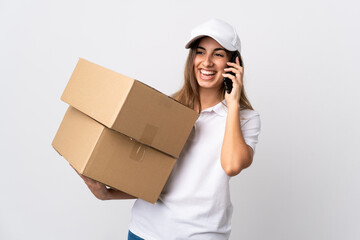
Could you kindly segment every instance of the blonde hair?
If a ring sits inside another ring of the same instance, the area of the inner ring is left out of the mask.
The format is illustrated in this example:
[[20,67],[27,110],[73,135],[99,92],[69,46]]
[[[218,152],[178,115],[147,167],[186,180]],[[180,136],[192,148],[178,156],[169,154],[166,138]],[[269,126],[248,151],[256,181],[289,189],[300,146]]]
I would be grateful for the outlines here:
[[[172,97],[183,104],[194,110],[197,105],[200,112],[201,111],[201,107],[198,82],[197,82],[194,70],[194,59],[196,55],[197,48],[201,39],[201,38],[194,42],[190,50],[185,64],[184,77],[184,83],[181,89],[175,93],[174,93]],[[249,109],[254,110],[250,102],[247,97],[243,84],[241,91],[241,94],[239,102],[241,109]],[[222,85],[218,92],[218,98],[224,100],[225,89],[224,85]],[[240,53],[237,51],[241,65],[244,66]],[[226,50],[227,55],[230,59],[232,52]]]

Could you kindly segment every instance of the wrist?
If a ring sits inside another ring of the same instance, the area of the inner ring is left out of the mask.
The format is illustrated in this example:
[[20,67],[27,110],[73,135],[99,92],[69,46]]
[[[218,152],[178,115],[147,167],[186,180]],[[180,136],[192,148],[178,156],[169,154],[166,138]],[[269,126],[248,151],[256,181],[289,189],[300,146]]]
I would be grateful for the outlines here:
[[234,102],[232,103],[228,103],[227,106],[228,110],[231,111],[238,111],[240,110],[240,106],[239,102]]

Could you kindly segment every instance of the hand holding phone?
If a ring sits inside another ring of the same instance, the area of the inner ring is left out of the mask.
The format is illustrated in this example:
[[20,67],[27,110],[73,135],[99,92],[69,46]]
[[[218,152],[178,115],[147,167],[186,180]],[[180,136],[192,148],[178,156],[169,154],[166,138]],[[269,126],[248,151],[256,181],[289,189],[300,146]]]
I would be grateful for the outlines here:
[[[233,83],[231,79],[226,77],[224,77],[223,81],[224,83],[226,92],[229,94],[231,93],[233,87]],[[236,51],[234,52],[233,52],[230,62],[236,63],[236,57],[239,57],[240,67],[241,65],[240,58]],[[235,73],[231,72],[228,72],[232,75],[235,76]]]

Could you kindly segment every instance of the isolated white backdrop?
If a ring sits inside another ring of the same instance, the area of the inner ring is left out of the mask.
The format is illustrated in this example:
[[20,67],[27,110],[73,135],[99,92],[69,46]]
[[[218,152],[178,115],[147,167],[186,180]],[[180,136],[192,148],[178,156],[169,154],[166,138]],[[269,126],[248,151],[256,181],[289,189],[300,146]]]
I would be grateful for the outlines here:
[[50,145],[68,105],[59,100],[79,57],[83,58],[142,81],[167,94],[173,93],[181,86],[186,52],[184,46],[193,27],[213,17],[221,18],[235,25],[241,38],[246,74],[245,83],[249,97],[256,110],[261,114],[262,130],[253,165],[231,181],[232,197],[234,208],[232,240],[355,240],[360,239],[360,194],[359,99],[359,45],[360,40],[358,2],[354,0],[336,1],[305,0],[301,1],[274,0],[236,1],[50,1],[0,0],[1,159],[0,176],[0,240],[31,239],[89,239],[125,239],[133,200],[115,201],[100,201],[94,198],[81,180]]

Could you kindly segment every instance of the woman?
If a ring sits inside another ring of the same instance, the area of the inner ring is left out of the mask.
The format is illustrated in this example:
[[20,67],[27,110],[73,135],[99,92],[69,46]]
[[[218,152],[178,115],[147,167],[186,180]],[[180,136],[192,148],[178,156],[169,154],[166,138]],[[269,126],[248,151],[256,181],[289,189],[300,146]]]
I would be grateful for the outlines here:
[[[186,48],[190,48],[185,68],[185,84],[173,97],[194,110],[198,111],[200,115],[167,182],[159,199],[155,205],[139,199],[135,203],[132,210],[132,217],[129,229],[129,239],[163,240],[178,239],[224,240],[229,238],[231,227],[232,205],[230,201],[229,184],[230,177],[238,174],[252,163],[254,151],[260,130],[260,119],[258,113],[254,111],[245,94],[243,82],[243,70],[241,57],[237,57],[235,63],[229,62],[230,58],[235,52],[240,56],[240,40],[234,28],[227,23],[217,19],[213,19],[194,29]],[[98,199],[125,199],[133,197],[125,193],[111,189],[107,189],[104,185],[87,178],[83,177],[87,185]],[[225,91],[223,81],[224,77],[230,78],[233,84],[231,92]]]

